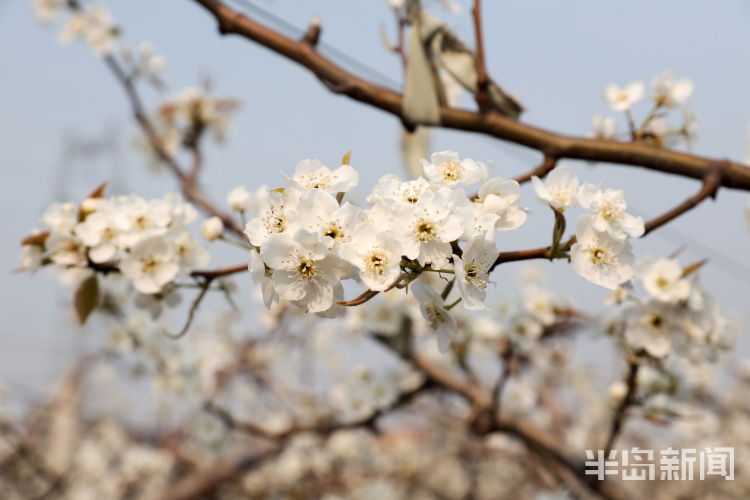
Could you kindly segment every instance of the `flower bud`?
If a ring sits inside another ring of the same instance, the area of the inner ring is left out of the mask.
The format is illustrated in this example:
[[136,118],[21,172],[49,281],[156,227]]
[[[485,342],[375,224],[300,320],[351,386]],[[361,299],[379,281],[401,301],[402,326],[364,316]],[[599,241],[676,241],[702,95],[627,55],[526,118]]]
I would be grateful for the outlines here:
[[250,198],[250,194],[243,185],[234,189],[228,194],[227,201],[228,205],[235,211],[244,211],[246,208]]
[[610,399],[614,402],[620,402],[627,394],[628,388],[626,384],[621,381],[612,383],[609,387],[609,393]]
[[224,225],[222,221],[219,217],[214,216],[210,218],[203,222],[200,229],[201,235],[208,241],[213,241],[222,236],[224,229]]

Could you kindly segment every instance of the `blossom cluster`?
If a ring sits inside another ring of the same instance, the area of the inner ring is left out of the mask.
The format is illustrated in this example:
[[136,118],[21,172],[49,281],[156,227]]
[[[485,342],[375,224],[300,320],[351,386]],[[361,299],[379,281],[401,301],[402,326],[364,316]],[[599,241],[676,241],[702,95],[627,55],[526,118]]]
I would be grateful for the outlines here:
[[190,148],[195,146],[203,134],[210,133],[215,141],[220,142],[224,140],[229,124],[229,113],[239,105],[235,100],[217,97],[211,90],[209,84],[195,87],[188,87],[183,89],[171,98],[164,101],[159,107],[153,121],[155,137],[138,137],[137,144],[157,166],[162,159],[161,153],[157,152],[152,141],[157,140],[162,153],[173,156],[183,147]]
[[41,217],[42,229],[23,241],[21,260],[23,268],[33,271],[44,265],[51,265],[78,278],[86,276],[95,271],[106,273],[119,271],[130,280],[136,291],[146,294],[158,294],[178,276],[186,276],[196,269],[205,266],[210,258],[207,250],[199,245],[186,228],[197,218],[197,211],[178,194],[168,194],[163,198],[148,201],[134,195],[122,195],[105,198],[98,192],[79,203],[52,203]]
[[635,268],[635,278],[647,296],[645,300],[636,297],[634,287],[617,289],[609,301],[622,304],[612,321],[620,326],[618,330],[634,352],[642,352],[653,358],[661,359],[674,352],[688,358],[713,357],[718,349],[726,349],[733,340],[734,325],[721,314],[718,306],[707,292],[702,288],[695,272],[701,263],[684,267],[674,258],[663,258],[643,257]]
[[117,39],[120,34],[120,29],[116,26],[110,13],[104,6],[97,5],[85,10],[80,8],[76,3],[65,0],[32,0],[32,5],[38,20],[46,24],[55,21],[60,15],[66,11],[70,14],[59,35],[59,43],[66,44],[76,40],[84,40],[98,56],[105,56],[111,54],[116,47]]
[[[652,95],[652,107],[640,125],[636,126],[631,113],[631,107],[645,97],[645,86],[641,81],[635,81],[623,87],[611,83],[605,88],[604,98],[611,110],[625,113],[628,121],[629,132],[625,135],[634,140],[641,140],[658,147],[672,147],[682,138],[688,145],[695,139],[697,132],[697,117],[689,110],[688,101],[695,87],[689,78],[676,79],[671,70],[665,70],[662,74],[654,76],[651,81]],[[614,118],[597,115],[592,120],[593,137],[601,139],[617,139],[618,133]],[[668,111],[682,108],[681,124],[676,127],[669,124],[667,120]]]
[[[400,284],[405,275],[408,283],[426,271],[454,274],[465,309],[483,309],[490,271],[499,253],[494,242],[495,232],[516,229],[526,222],[527,212],[519,207],[520,187],[516,181],[489,177],[487,165],[470,159],[460,159],[458,153],[443,151],[422,162],[425,177],[404,182],[394,175],[383,176],[367,197],[370,208],[362,208],[342,199],[359,182],[356,170],[347,163],[332,171],[317,160],[305,160],[299,163],[285,188],[271,190],[264,187],[251,194],[241,186],[229,194],[229,204],[248,218],[244,233],[253,247],[249,267],[255,281],[261,284],[267,307],[279,298],[288,300],[309,312],[336,315],[336,303],[343,299],[342,280],[349,278],[362,281],[372,293],[386,291]],[[410,288],[422,303],[423,314],[436,331],[455,330],[455,324],[439,293],[421,282],[415,282]],[[482,183],[475,199],[470,198],[461,186]],[[439,335],[443,349],[448,347],[449,335]]]
[[613,289],[631,279],[633,275],[633,253],[628,238],[643,236],[645,229],[643,219],[632,215],[626,212],[627,206],[623,191],[586,183],[582,185],[569,165],[559,165],[549,172],[544,181],[535,176],[531,179],[535,191],[541,201],[562,212],[569,207],[577,205],[589,211],[577,219],[575,241],[570,250],[570,256],[572,267],[579,275],[596,284],[606,288]]

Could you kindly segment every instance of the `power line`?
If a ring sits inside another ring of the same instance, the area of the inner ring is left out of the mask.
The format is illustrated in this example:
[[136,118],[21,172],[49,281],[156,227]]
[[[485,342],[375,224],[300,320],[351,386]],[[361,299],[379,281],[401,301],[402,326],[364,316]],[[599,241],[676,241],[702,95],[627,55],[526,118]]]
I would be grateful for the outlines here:
[[[330,59],[340,63],[343,66],[356,69],[360,74],[368,75],[368,77],[379,82],[384,86],[389,87],[393,90],[397,90],[401,88],[401,84],[386,74],[364,63],[335,47],[322,41],[315,46],[317,50]],[[290,38],[299,39],[304,35],[304,31],[291,23],[248,0],[227,0],[239,7],[238,10],[250,13],[270,24],[278,31]]]

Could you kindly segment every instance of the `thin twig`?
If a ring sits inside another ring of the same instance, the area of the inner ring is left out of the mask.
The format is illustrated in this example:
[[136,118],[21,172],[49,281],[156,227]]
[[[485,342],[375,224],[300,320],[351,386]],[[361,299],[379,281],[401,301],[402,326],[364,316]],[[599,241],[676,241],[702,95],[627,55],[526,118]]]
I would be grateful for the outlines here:
[[481,0],[474,0],[473,15],[476,43],[477,90],[475,98],[479,109],[483,112],[490,109],[491,105],[488,92],[488,85],[489,81],[486,68],[484,50],[484,46],[482,30]]
[[627,391],[625,396],[615,410],[611,427],[605,447],[605,456],[609,456],[614,444],[622,429],[622,425],[627,411],[634,402],[637,383],[637,377],[640,365],[632,359],[629,363],[628,375],[626,379]]
[[237,235],[244,238],[243,231],[232,216],[220,210],[209,201],[197,186],[197,176],[201,166],[202,160],[197,144],[193,147],[194,157],[193,169],[190,173],[186,173],[173,157],[165,149],[158,135],[154,126],[150,120],[131,78],[127,76],[115,58],[111,55],[106,55],[103,60],[123,88],[130,103],[135,120],[139,124],[156,155],[168,168],[171,173],[178,179],[184,196],[189,200],[197,205],[210,215],[219,217],[227,228]]
[[645,226],[645,234],[649,233],[691,209],[709,197],[714,198],[722,182],[723,174],[723,165],[720,163],[715,165],[704,177],[701,189],[694,195],[690,197],[681,204],[659,216],[647,222]]

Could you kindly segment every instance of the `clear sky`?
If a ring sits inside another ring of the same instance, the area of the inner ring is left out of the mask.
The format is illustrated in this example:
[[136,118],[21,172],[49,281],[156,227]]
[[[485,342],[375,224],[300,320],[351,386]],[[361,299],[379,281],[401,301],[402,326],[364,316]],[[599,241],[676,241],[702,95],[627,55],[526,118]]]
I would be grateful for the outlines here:
[[[37,25],[28,1],[0,0],[0,162],[3,174],[0,219],[6,235],[0,247],[0,259],[7,271],[0,285],[3,320],[0,330],[0,378],[38,386],[64,368],[83,340],[66,314],[71,295],[44,271],[34,277],[10,272],[17,266],[20,239],[34,226],[45,205],[57,198],[79,199],[102,181],[110,181],[116,189],[154,198],[175,187],[172,178],[148,173],[144,160],[130,148],[135,131],[124,96],[100,61],[82,44],[62,49],[56,42],[57,31]],[[700,119],[700,136],[694,152],[719,158],[743,159],[750,120],[750,4],[743,0],[716,2],[681,0],[604,2],[600,0],[484,1],[487,59],[490,72],[505,88],[520,96],[527,109],[524,122],[571,134],[586,134],[593,114],[609,114],[601,96],[607,83],[647,82],[667,67],[695,82],[692,107]],[[279,171],[291,172],[298,160],[314,156],[333,165],[347,149],[353,150],[352,162],[361,172],[361,193],[367,192],[383,173],[403,174],[398,150],[399,124],[392,116],[327,92],[311,74],[265,49],[238,38],[218,36],[214,21],[191,0],[105,2],[125,29],[125,42],[151,41],[168,60],[164,77],[173,93],[211,74],[218,94],[243,100],[225,145],[208,149],[204,183],[211,195],[222,203],[231,187],[283,184]],[[683,263],[708,257],[711,261],[702,272],[703,282],[728,312],[734,312],[748,324],[750,288],[750,239],[744,213],[750,197],[745,193],[721,190],[717,204],[708,203],[634,245],[636,255],[666,255],[685,244]],[[402,74],[398,59],[384,49],[377,32],[381,25],[393,33],[393,19],[385,0],[278,0],[259,4],[302,30],[313,16],[321,17],[323,40],[399,83]],[[674,205],[699,188],[697,182],[626,167],[573,163],[582,179],[624,189],[631,207],[648,218]],[[477,159],[494,161],[496,175],[511,177],[537,164],[538,153],[492,139],[459,132],[437,131],[433,137],[432,150],[452,149]],[[497,238],[502,251],[547,245],[552,217],[526,186],[521,201],[536,212],[525,227]],[[564,263],[547,264],[554,290],[569,295],[576,304],[600,306],[604,292],[575,275]],[[113,147],[90,162],[64,154],[71,138],[90,139],[108,137]],[[460,16],[452,16],[438,7],[432,8],[470,45],[473,41],[467,0]],[[517,266],[509,265],[496,274],[498,293],[506,294]],[[226,257],[213,263],[236,264],[245,259],[241,254],[221,252]],[[741,338],[739,352],[750,353],[750,340]],[[159,96],[148,90],[145,97],[155,106]],[[646,113],[648,102],[636,106],[635,115]]]

